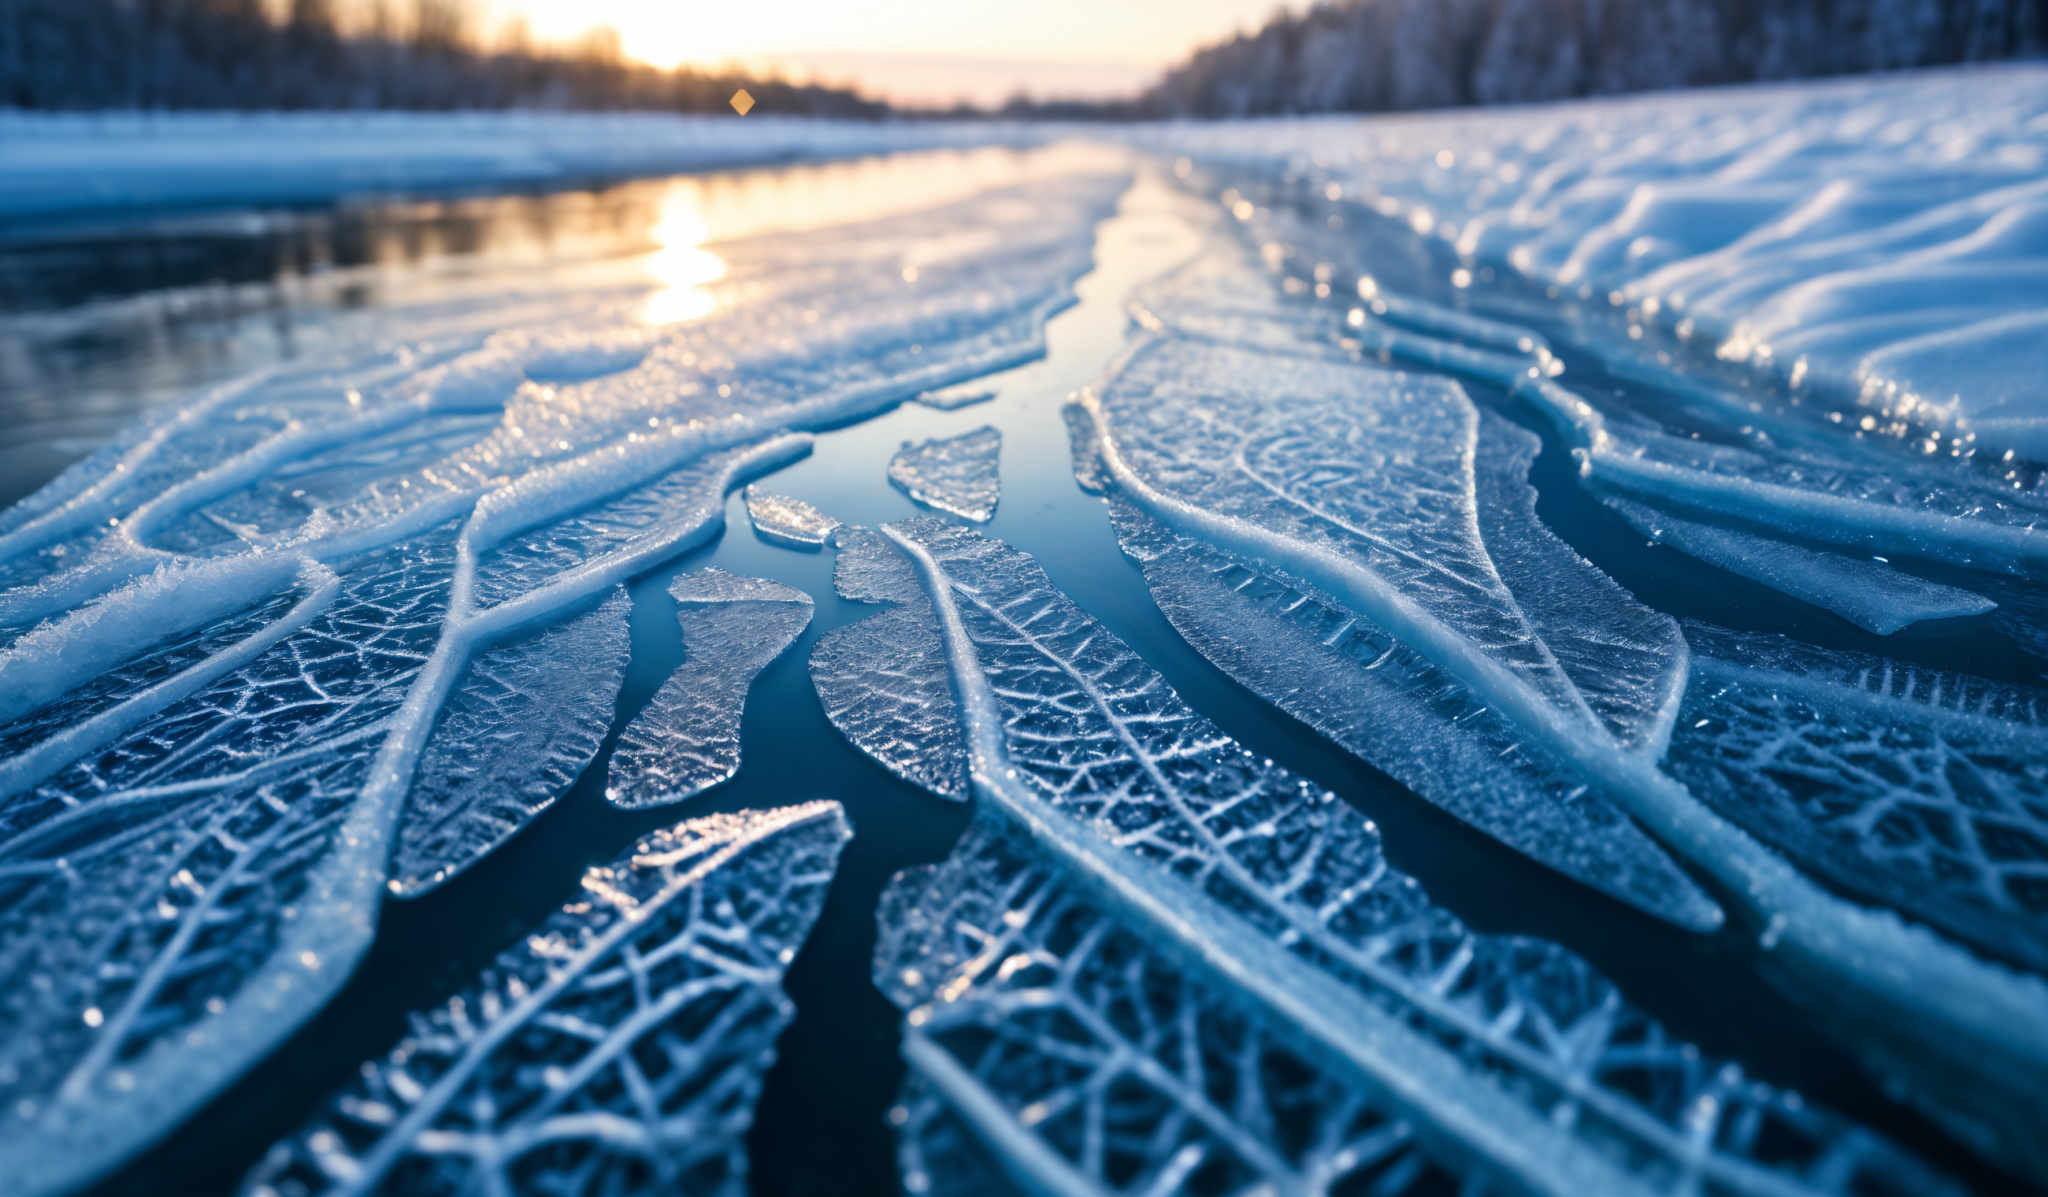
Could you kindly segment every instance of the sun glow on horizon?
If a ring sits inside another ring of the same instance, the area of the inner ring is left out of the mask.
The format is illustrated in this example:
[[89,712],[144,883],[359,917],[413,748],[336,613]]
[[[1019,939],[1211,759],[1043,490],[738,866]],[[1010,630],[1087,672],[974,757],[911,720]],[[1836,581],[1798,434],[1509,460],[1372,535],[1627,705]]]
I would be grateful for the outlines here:
[[[995,0],[880,0],[853,6],[839,0],[491,0],[502,18],[523,20],[536,40],[570,45],[600,27],[615,30],[624,55],[660,68],[738,66],[822,81],[845,82],[895,97],[974,84],[976,72],[1006,67],[1038,95],[1120,91],[1146,72],[1166,65],[1199,44],[1256,25],[1270,13],[1274,0],[1178,0],[1106,5],[1097,0],[1042,0],[1026,8]],[[933,68],[928,79],[913,79],[921,67]]]

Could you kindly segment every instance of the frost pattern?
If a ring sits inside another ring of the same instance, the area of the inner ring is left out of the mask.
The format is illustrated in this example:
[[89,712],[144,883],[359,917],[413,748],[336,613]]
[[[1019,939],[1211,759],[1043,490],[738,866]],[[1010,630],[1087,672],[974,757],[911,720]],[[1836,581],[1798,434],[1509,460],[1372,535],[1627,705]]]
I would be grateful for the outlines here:
[[996,827],[979,823],[944,864],[901,873],[884,896],[874,981],[906,1014],[904,1054],[911,1073],[896,1113],[905,1187],[910,1192],[977,1194],[1026,1182],[1051,1191],[1238,1192],[1457,1191],[1456,1181],[1418,1147],[1412,1126],[1387,1112],[1391,1101],[1304,1053],[1286,1032],[1236,1001],[1229,987],[1185,966]]
[[501,957],[462,994],[421,1016],[386,1058],[372,1062],[300,1133],[276,1145],[244,1184],[251,1197],[290,1197],[323,1192],[494,1193],[670,1192],[743,1194],[748,1171],[744,1140],[777,1039],[794,1013],[778,982],[817,916],[849,829],[837,803],[820,802],[786,808],[711,816],[648,835],[615,862],[587,871],[580,896]]
[[755,676],[793,643],[810,621],[814,603],[808,594],[769,580],[736,576],[715,568],[678,576],[668,592],[676,602],[686,658],[621,735],[610,764],[605,794],[615,806],[637,808],[681,801],[734,776],[741,764],[740,724],[747,692]]
[[[1042,354],[1044,320],[1072,301],[1072,282],[1089,268],[1093,227],[1125,185],[1123,176],[1066,166],[926,212],[718,246],[727,270],[700,317],[650,328],[639,322],[650,296],[600,280],[544,297],[475,297],[394,325],[394,343],[236,381],[167,408],[0,518],[0,782],[11,789],[0,830],[0,976],[22,979],[0,990],[0,1171],[29,1194],[77,1188],[151,1143],[290,1033],[338,988],[370,940],[397,850],[404,873],[429,880],[485,848],[540,801],[536,793],[486,795],[428,759],[437,727],[477,730],[488,722],[462,704],[503,700],[491,677],[532,676],[541,657],[512,669],[493,652],[598,604],[613,588],[718,534],[730,489],[807,451],[802,429],[840,424]],[[601,679],[559,713],[549,767],[567,770],[584,749]],[[441,830],[409,823],[407,813],[467,813]]]
[[1815,649],[1786,639],[1693,627],[1688,631],[1701,656],[1669,757],[1672,771],[1716,809],[1840,884],[1904,908],[1952,933],[2048,972],[2048,693],[1846,653]]
[[757,484],[745,488],[744,497],[749,519],[757,535],[765,541],[787,547],[810,549],[822,547],[840,523],[803,500],[767,491]]
[[[1178,627],[1255,692],[1268,696],[1465,821],[1557,870],[1688,927],[1713,926],[1716,907],[1608,798],[1572,776],[1554,739],[1563,736],[1616,753],[1652,758],[1661,751],[1683,682],[1687,650],[1672,621],[1637,604],[1540,526],[1526,475],[1536,445],[1526,433],[1479,413],[1454,382],[1187,341],[1156,341],[1135,352],[1085,409],[1102,452],[1116,454],[1137,484],[1231,523],[1263,555],[1236,554],[1237,568],[1160,528],[1146,573],[1156,587],[1172,574],[1181,593],[1161,604]],[[1536,728],[1519,727],[1486,709],[1506,686],[1543,711]],[[1440,647],[1436,660],[1417,656],[1386,625],[1388,614],[1422,624]],[[1244,636],[1245,619],[1273,638]],[[1417,727],[1441,729],[1424,743]]]
[[399,829],[390,885],[392,893],[409,897],[430,891],[477,861],[546,808],[573,783],[596,754],[607,732],[630,654],[628,623],[630,601],[619,587],[597,609],[555,627],[487,648],[475,656],[448,701],[423,751]]
[[[918,518],[858,542],[841,567],[844,594],[897,602],[895,615],[934,624],[944,644],[974,794],[983,814],[1029,837],[1028,867],[1009,874],[971,837],[955,865],[907,880],[888,917],[912,922],[885,935],[880,973],[886,990],[908,997],[912,1072],[1015,1165],[1042,1177],[1053,1162],[1102,1183],[1121,1184],[1124,1175],[1091,1175],[1107,1142],[1069,1136],[1041,1113],[1109,1108],[1127,1096],[1154,1111],[1188,1094],[1187,1061],[1173,1060],[1175,1081],[1116,1051],[1097,1075],[1085,1044],[1103,1018],[1101,985],[1129,975],[1094,960],[1095,940],[1119,922],[1191,974],[1202,991],[1224,993],[1253,1028],[1281,1028],[1388,1117],[1429,1127],[1461,1170],[1502,1171],[1537,1187],[1645,1185],[1672,1190],[1755,1179],[1826,1191],[1896,1175],[1937,1183],[1873,1138],[1671,1040],[1585,965],[1552,944],[1474,936],[1384,861],[1373,826],[1329,794],[1250,754],[1178,699],[1157,674],[1059,592],[1030,558],[966,529]],[[1087,889],[1082,903],[1032,898],[1041,868]],[[1009,982],[1047,1018],[995,1026]],[[919,1055],[924,1026],[951,1028],[936,1066]],[[1059,927],[1034,921],[1064,908],[1087,917]],[[1147,1052],[1159,1043],[1126,1023],[1126,1043]],[[1039,1084],[1058,1104],[1043,1110],[1027,1092]],[[876,669],[868,689],[885,695],[893,680]],[[840,725],[866,751],[867,725]],[[1057,965],[1028,950],[1039,936]],[[1200,1051],[1229,1053],[1220,1041],[1202,1041]],[[920,589],[905,588],[906,561]]]
[[984,426],[958,436],[905,444],[888,463],[888,480],[918,504],[977,522],[985,522],[993,517],[1000,495],[999,456],[1002,434],[992,426]]
[[[1572,380],[1542,339],[1512,323],[1390,294],[1373,278],[1343,271],[1360,244],[1412,275],[1416,265],[1410,232],[1294,218],[1223,189],[1224,212],[1244,226],[1286,296],[1324,295],[1354,276],[1360,299],[1330,342],[1312,352],[1282,351],[1228,320],[1143,345],[1069,418],[1079,478],[1108,493],[1121,540],[1143,562],[1162,607],[1194,644],[1245,683],[1433,797],[1475,783],[1488,795],[1522,754],[1551,759],[1570,782],[1547,788],[1570,801],[1584,784],[1717,884],[1716,896],[1739,906],[1776,962],[1769,975],[1801,1001],[1855,1014],[1827,1026],[1882,1077],[1933,1116],[2017,1169],[2048,1176],[2035,1125],[2048,1106],[2047,986],[1883,907],[1917,913],[1916,896],[1885,893],[1877,908],[1826,889],[1747,825],[1687,790],[1659,765],[1686,672],[1668,671],[1658,718],[1630,743],[1588,733],[1530,662],[1400,575],[1360,576],[1374,560],[1287,510],[1304,495],[1250,485],[1259,463],[1229,450],[1246,406],[1302,429],[1282,454],[1312,483],[1409,459],[1401,439],[1350,444],[1315,430],[1354,415],[1297,417],[1342,390],[1343,350],[1360,350],[1507,391],[1557,424],[1593,490],[1736,526],[1777,543],[1741,545],[1751,567],[1808,541],[1849,551],[1827,564],[1865,589],[1834,604],[1869,603],[1872,584],[1915,616],[1999,604],[1997,627],[2028,644],[2040,640],[2040,610],[2024,582],[2046,553],[2038,495],[2025,468],[1890,444],[1654,365],[1626,348],[1600,358],[1610,373],[1638,381],[1643,393]],[[1523,615],[1576,686],[1586,684],[1585,662],[1627,661],[1600,645],[1617,612],[1612,588],[1499,492],[1479,502],[1484,545]],[[1976,574],[1967,594],[1861,568],[1848,552],[1928,557],[2012,575]],[[1521,478],[1507,461],[1482,418],[1473,480]],[[1414,527],[1407,499],[1431,497],[1424,485],[1390,487],[1391,529]],[[1388,728],[1450,724],[1456,734],[1422,743],[1370,728],[1374,715]],[[1546,606],[1583,630],[1579,653],[1543,625]],[[1361,666],[1379,685],[1338,688],[1317,681]],[[1271,286],[1240,293],[1292,320]],[[1146,363],[1160,356],[1205,364],[1182,375]],[[1242,362],[1237,373],[1214,366],[1229,354]],[[1509,313],[1538,309],[1506,298]]]

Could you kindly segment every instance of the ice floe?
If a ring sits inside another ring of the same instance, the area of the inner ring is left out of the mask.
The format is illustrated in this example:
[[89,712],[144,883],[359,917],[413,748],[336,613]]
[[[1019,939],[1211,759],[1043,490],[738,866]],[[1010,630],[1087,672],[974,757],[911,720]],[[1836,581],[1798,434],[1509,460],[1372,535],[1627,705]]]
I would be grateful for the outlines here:
[[621,734],[609,767],[606,791],[609,801],[623,807],[643,807],[680,801],[732,777],[741,765],[740,722],[747,691],[755,676],[794,642],[810,621],[813,603],[809,595],[779,583],[708,569],[680,576],[670,587],[683,637],[684,661]]
[[849,830],[837,803],[813,804],[704,817],[646,836],[615,862],[587,871],[579,897],[503,954],[464,992],[422,1015],[386,1057],[371,1061],[301,1132],[277,1144],[244,1182],[250,1197],[281,1197],[328,1192],[743,1192],[748,1169],[745,1140],[765,1073],[794,1010],[778,983],[818,914]]
[[904,444],[888,464],[888,480],[918,504],[977,522],[985,522],[993,517],[1000,495],[999,457],[1001,444],[1001,432],[992,426],[985,426],[957,436]]

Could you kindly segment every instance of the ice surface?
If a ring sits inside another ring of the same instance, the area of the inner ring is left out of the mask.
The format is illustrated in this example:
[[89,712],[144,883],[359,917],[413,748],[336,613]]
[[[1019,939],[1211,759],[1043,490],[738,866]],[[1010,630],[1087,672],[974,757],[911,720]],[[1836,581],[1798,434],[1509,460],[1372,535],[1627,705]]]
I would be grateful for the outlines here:
[[1042,142],[1046,134],[1029,126],[970,122],[875,122],[751,115],[747,119],[643,113],[490,112],[208,113],[51,114],[0,112],[0,211],[16,218],[56,213],[230,203],[245,206],[325,200],[368,190],[406,192],[528,187],[797,160],[819,160],[914,149]]
[[740,721],[747,693],[755,676],[793,643],[809,623],[814,603],[807,594],[775,582],[708,569],[679,576],[668,591],[677,604],[685,659],[621,735],[610,763],[606,792],[611,803],[632,809],[680,801],[732,777],[741,764]]
[[777,1039],[794,1012],[779,981],[818,913],[849,829],[837,803],[709,816],[648,835],[614,863],[588,870],[579,897],[507,952],[462,994],[420,1016],[386,1058],[372,1062],[299,1133],[276,1145],[244,1183],[251,1197],[334,1192],[634,1192],[745,1193],[747,1168],[744,1140]]
[[[1317,1145],[1355,1123],[1417,1126],[1449,1168],[1535,1188],[1610,1191],[1638,1183],[1678,1189],[1750,1178],[1826,1192],[1892,1171],[1935,1182],[1874,1138],[1669,1038],[1580,961],[1550,944],[1473,935],[1384,860],[1372,825],[1331,795],[1245,750],[1181,701],[1147,665],[1058,591],[1030,558],[969,530],[921,517],[861,538],[841,575],[847,596],[894,601],[897,620],[915,616],[941,636],[973,793],[983,821],[946,865],[909,874],[886,903],[876,979],[906,1009],[907,1127],[945,1127],[934,1101],[1022,1177],[1107,1184],[1143,1167],[1163,1179],[1202,1167],[1281,1184],[1313,1167]],[[1237,1072],[1269,1035],[1284,1036],[1303,1093],[1350,1094],[1326,1108],[1275,1110],[1296,1092],[1289,1081]],[[867,676],[878,698],[898,687],[881,658]],[[873,752],[871,724],[841,723],[856,745]],[[825,638],[849,652],[854,624]],[[1244,1101],[1213,1105],[1226,1080]],[[1306,1124],[1319,1134],[1282,1140]]]
[[[1862,893],[1846,897],[1811,858],[1682,786],[1661,763],[1687,686],[1686,650],[1669,621],[1624,595],[1534,519],[1527,482],[1530,437],[1461,402],[1430,409],[1415,399],[1466,379],[1485,403],[1520,402],[1558,427],[1590,491],[1769,540],[1750,549],[1835,549],[1860,590],[1839,603],[1899,600],[1892,615],[1982,611],[2021,643],[2040,643],[2041,609],[2028,582],[2048,550],[2038,478],[2032,467],[1976,453],[1929,429],[1925,443],[1901,444],[1870,417],[1684,359],[1682,344],[1649,354],[1582,315],[1564,352],[1519,322],[1558,316],[1559,303],[1481,293],[1487,268],[1460,267],[1449,294],[1468,287],[1491,316],[1393,294],[1377,278],[1358,278],[1359,305],[1337,291],[1360,244],[1412,282],[1432,258],[1410,252],[1427,222],[1369,233],[1356,213],[1301,202],[1300,171],[1271,209],[1223,187],[1223,227],[1240,226],[1270,281],[1243,286],[1245,254],[1206,274],[1195,262],[1135,292],[1143,339],[1068,416],[1078,479],[1108,496],[1112,522],[1175,628],[1235,678],[1448,808],[1464,793],[1509,828],[1504,838],[1539,859],[1584,861],[1587,835],[1552,835],[1539,815],[1489,804],[1531,794],[1601,828],[1619,824],[1708,879],[1774,957],[1770,977],[1801,1001],[1835,1011],[1828,1028],[1894,1090],[2013,1168],[2048,1176],[2032,1125],[2048,1107],[2048,1034],[2032,1012],[2048,1006],[2042,979],[1987,958],[1904,894],[1876,893],[1905,875],[1866,872]],[[1904,571],[1857,570],[1852,556],[1920,557],[1970,569],[1967,594],[1926,588]],[[1358,351],[1433,374],[1381,375],[1380,389],[1410,392],[1390,404],[1355,380],[1373,377]],[[1595,869],[1587,879],[1654,907],[1672,892]],[[1832,802],[1824,768],[1785,784],[1817,811]],[[1345,314],[1341,324],[1301,314],[1312,297]],[[1160,292],[1179,305],[1171,319],[1144,317]],[[1850,785],[1843,808],[1870,806]]]
[[756,483],[746,488],[744,496],[749,519],[757,535],[767,542],[797,548],[820,548],[839,525],[838,521],[803,500],[767,491]]
[[[1100,453],[1123,461],[1118,493],[1144,488],[1147,511],[1197,510],[1228,527],[1229,557],[1155,526],[1156,549],[1137,550],[1171,620],[1232,674],[1471,824],[1560,871],[1685,926],[1713,926],[1717,909],[1628,818],[1571,772],[1562,736],[1613,754],[1654,758],[1661,750],[1685,675],[1686,649],[1673,622],[1638,605],[1537,523],[1526,475],[1535,446],[1528,434],[1478,412],[1454,382],[1354,365],[1165,339],[1138,349],[1087,404]],[[1542,716],[1517,727],[1506,690]],[[1418,655],[1406,639],[1434,646]]]
[[1758,87],[1524,108],[1475,122],[1460,116],[1174,124],[1144,131],[1144,141],[1211,164],[1293,170],[1293,186],[1404,224],[1451,252],[1471,274],[1488,268],[1559,294],[1611,304],[1631,321],[1673,330],[1717,354],[1889,418],[1934,424],[1997,451],[2048,452],[2048,410],[2040,403],[2038,298],[2048,274],[2048,189],[2042,186],[2048,77],[2038,65],[1957,75],[1929,73],[1785,88]]
[[993,399],[996,391],[975,383],[961,386],[930,391],[917,397],[919,403],[943,411],[956,410]]
[[[840,424],[1042,354],[1044,324],[1088,267],[1094,227],[1126,182],[1089,160],[1059,161],[1010,185],[920,212],[718,246],[727,274],[690,313],[649,324],[646,284],[564,279],[558,293],[468,299],[386,344],[241,380],[170,405],[0,518],[0,811],[0,975],[24,980],[0,989],[0,1169],[29,1194],[76,1188],[153,1142],[276,1045],[333,995],[369,943],[391,882],[415,890],[474,859],[549,799],[607,731],[619,642],[603,600],[622,583],[718,535],[730,490],[808,450],[805,428]],[[490,784],[471,774],[473,745],[516,734],[521,784]]]
[[1652,539],[1801,601],[1833,611],[1867,630],[1886,636],[1919,621],[1982,614],[1998,605],[1982,595],[1923,579],[1876,560],[1822,551],[1745,530],[1682,518],[1643,504],[1613,496],[1604,497],[1609,506]]
[[628,622],[631,603],[621,587],[596,609],[555,626],[484,648],[473,657],[446,703],[422,754],[398,830],[389,888],[399,896],[415,896],[435,888],[488,853],[555,800],[594,758],[608,730],[630,653]]
[[2048,692],[1806,646],[1784,638],[1688,627],[1699,657],[1669,758],[1672,771],[1713,807],[1836,882],[1878,902],[1894,904],[1960,937],[2040,971],[2048,971]]
[[888,462],[888,480],[918,504],[977,522],[985,522],[993,517],[1000,495],[999,456],[1002,436],[997,428],[986,425],[958,436],[907,443]]

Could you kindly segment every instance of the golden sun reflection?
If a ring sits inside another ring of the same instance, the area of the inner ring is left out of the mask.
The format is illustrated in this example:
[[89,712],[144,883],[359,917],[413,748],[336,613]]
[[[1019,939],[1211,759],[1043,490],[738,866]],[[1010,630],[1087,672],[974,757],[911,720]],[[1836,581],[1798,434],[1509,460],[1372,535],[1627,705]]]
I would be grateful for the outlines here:
[[725,276],[726,265],[722,258],[703,247],[711,234],[695,189],[678,186],[665,198],[651,235],[658,247],[646,260],[646,269],[657,288],[648,298],[639,316],[644,322],[657,325],[675,324],[700,319],[717,309],[717,298],[708,285]]

